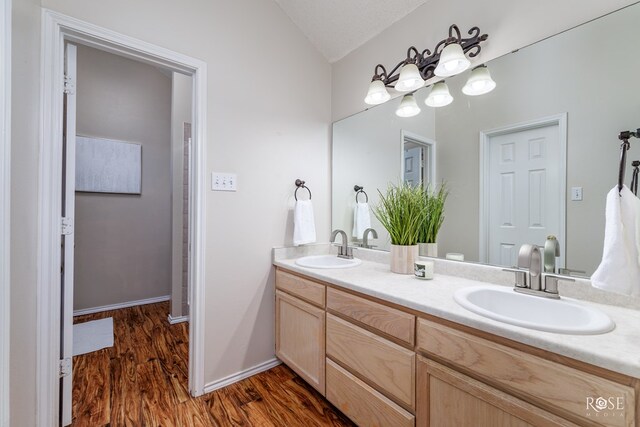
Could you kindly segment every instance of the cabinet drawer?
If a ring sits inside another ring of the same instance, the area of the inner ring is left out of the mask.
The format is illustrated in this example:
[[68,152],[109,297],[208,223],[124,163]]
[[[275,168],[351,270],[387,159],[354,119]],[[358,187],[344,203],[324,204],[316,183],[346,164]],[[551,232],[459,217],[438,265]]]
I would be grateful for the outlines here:
[[325,307],[325,285],[300,277],[279,269],[276,269],[276,288],[298,297],[320,307]]
[[327,358],[326,363],[326,398],[359,426],[385,427],[389,426],[400,427],[414,427],[416,418],[412,415],[335,363]]
[[330,288],[327,291],[327,307],[346,316],[382,332],[399,339],[411,346],[414,346],[415,316],[410,314],[351,294]]
[[[423,319],[418,319],[417,334],[417,346],[419,350],[438,357],[476,374],[488,382],[497,384],[505,389],[531,398],[533,402],[550,409],[561,415],[575,417],[594,423],[603,422],[612,426],[633,426],[635,414],[635,393],[633,388],[499,344],[460,331]],[[615,416],[593,418],[598,414],[587,407],[587,399],[599,398],[624,398],[624,411],[615,411]]]
[[326,331],[327,329],[326,347],[327,355],[368,381],[384,394],[393,399],[407,408],[414,409],[415,405],[415,353],[331,314],[327,314]]

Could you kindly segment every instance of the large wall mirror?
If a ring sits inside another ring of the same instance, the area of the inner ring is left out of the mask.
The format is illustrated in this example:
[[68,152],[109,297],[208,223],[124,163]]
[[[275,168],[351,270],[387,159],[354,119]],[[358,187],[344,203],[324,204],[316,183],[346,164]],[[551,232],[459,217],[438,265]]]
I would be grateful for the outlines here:
[[[335,123],[333,127],[333,169],[332,226],[349,232],[353,243],[360,243],[362,236],[353,236],[355,185],[364,187],[372,209],[379,201],[379,190],[384,192],[389,184],[405,181],[420,185],[439,185],[444,181],[450,193],[445,206],[445,220],[438,236],[438,255],[443,257],[448,253],[462,254],[467,261],[514,266],[519,246],[524,243],[543,245],[548,234],[557,236],[561,249],[559,267],[575,271],[577,275],[591,275],[601,260],[605,223],[605,196],[617,183],[620,142],[616,139],[621,130],[640,128],[640,58],[636,44],[640,37],[640,3],[628,7],[486,63],[497,86],[491,93],[473,97],[464,95],[461,90],[470,71],[445,80],[455,100],[445,107],[431,108],[423,103],[431,88],[421,89],[414,94],[421,111],[416,117],[404,118],[394,114],[401,100],[397,98]],[[371,225],[378,233],[379,238],[370,242],[378,249],[389,250],[389,235],[371,214]],[[626,184],[631,182],[631,161],[640,159],[640,143],[632,143],[628,156]]]

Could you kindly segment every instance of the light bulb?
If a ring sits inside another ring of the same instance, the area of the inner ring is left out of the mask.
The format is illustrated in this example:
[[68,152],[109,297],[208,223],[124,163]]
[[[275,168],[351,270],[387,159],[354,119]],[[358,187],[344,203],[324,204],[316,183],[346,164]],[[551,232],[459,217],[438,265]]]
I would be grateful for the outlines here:
[[449,104],[454,100],[450,93],[447,85],[443,82],[437,82],[432,88],[430,93],[426,99],[425,104],[431,107],[440,107],[445,106]]
[[396,111],[396,115],[400,117],[411,117],[416,115],[420,113],[420,109],[413,95],[414,94],[408,94],[404,96],[400,104]]
[[465,85],[462,89],[462,92],[467,95],[472,96],[482,95],[492,91],[496,86],[496,82],[492,79],[487,67],[483,65],[473,69]]
[[446,77],[456,75],[466,70],[470,66],[470,62],[465,56],[460,44],[456,43],[453,43],[446,46],[445,47],[440,54],[439,62],[434,72],[435,76]]
[[418,68],[414,63],[410,63],[403,66],[400,73],[399,78],[394,87],[398,91],[403,92],[407,92],[414,91],[418,89],[424,85],[424,81],[421,76]]
[[381,80],[377,79],[370,83],[367,95],[364,100],[366,104],[372,105],[376,105],[381,104],[385,102],[390,99],[390,95],[387,90],[384,84]]

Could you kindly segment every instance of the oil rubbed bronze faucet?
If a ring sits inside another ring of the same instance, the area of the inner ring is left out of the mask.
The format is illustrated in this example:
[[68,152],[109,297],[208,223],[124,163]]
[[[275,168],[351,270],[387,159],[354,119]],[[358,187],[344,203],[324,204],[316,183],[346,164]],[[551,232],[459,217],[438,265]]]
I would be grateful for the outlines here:
[[503,271],[515,272],[516,276],[514,291],[527,294],[549,298],[556,299],[560,298],[558,291],[558,280],[570,281],[574,281],[574,279],[550,273],[545,273],[544,269],[543,254],[540,247],[529,244],[525,244],[520,247],[518,258],[518,264],[516,268],[505,268]]

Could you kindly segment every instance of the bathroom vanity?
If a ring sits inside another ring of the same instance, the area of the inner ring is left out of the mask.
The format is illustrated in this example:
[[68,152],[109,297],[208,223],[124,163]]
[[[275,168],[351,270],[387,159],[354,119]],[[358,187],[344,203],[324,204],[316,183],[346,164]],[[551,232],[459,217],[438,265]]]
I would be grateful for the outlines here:
[[[295,265],[295,259],[276,258],[276,355],[358,425],[401,426],[510,426],[581,425],[633,426],[640,423],[640,342],[637,327],[640,317],[637,310],[593,304],[614,319],[617,328],[605,335],[564,335],[525,329],[484,318],[463,309],[453,301],[453,291],[479,283],[473,280],[440,274],[432,281],[422,281],[388,272],[388,264],[366,261],[354,268],[342,270],[305,269]],[[452,262],[438,261],[451,269]]]

